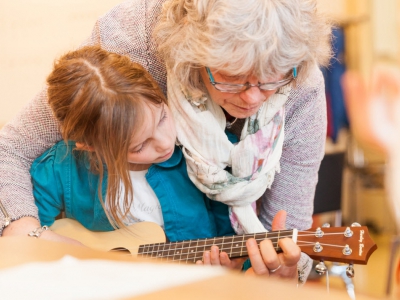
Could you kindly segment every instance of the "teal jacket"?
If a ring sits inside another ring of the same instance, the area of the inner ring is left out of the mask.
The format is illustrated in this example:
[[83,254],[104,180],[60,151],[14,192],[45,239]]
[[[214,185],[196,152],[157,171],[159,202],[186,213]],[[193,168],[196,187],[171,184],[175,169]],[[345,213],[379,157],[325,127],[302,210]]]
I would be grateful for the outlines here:
[[[45,152],[33,162],[30,172],[32,177],[34,197],[39,210],[39,217],[42,225],[52,225],[58,215],[63,210],[67,218],[75,219],[88,229],[94,231],[109,231],[114,230],[108,220],[98,197],[99,176],[90,171],[88,161],[82,151],[74,151],[75,143],[70,141],[67,145],[62,140]],[[205,238],[234,234],[228,215],[228,208],[225,204],[211,200],[195,187],[187,175],[186,162],[179,147],[176,147],[173,155],[169,160],[159,164],[155,164],[150,167],[146,175],[146,179],[160,201],[164,222],[164,228],[167,238],[171,241],[178,241],[190,239]],[[105,174],[102,186],[103,197],[106,198],[107,174]]]

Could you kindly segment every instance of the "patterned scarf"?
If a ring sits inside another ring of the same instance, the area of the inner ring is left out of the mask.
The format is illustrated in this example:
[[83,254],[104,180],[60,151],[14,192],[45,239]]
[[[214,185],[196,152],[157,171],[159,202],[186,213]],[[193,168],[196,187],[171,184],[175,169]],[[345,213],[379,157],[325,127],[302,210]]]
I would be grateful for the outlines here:
[[177,129],[177,138],[187,162],[188,175],[198,189],[207,194],[208,198],[228,204],[230,208],[230,218],[234,229],[238,234],[247,233],[265,232],[266,230],[257,217],[255,210],[255,203],[264,193],[266,189],[271,187],[276,172],[280,171],[279,161],[281,157],[284,137],[284,122],[285,116],[284,105],[291,89],[289,85],[282,88],[275,94],[269,97],[256,114],[247,118],[244,125],[239,142],[235,144],[231,143],[225,133],[226,119],[222,108],[213,102],[207,94],[199,99],[193,99],[184,92],[173,74],[168,72],[168,99]]

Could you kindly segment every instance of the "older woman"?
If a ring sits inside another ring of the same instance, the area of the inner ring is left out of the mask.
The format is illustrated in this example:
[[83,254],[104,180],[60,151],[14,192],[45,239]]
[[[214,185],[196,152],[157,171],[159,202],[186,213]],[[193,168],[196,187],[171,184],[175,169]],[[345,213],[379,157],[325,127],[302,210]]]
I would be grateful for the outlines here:
[[[231,220],[237,232],[253,232],[271,229],[273,216],[280,210],[288,211],[287,226],[291,228],[304,229],[312,225],[313,199],[319,165],[323,155],[326,132],[326,114],[323,79],[318,67],[326,63],[330,55],[329,41],[330,27],[318,12],[315,0],[195,0],[143,0],[123,2],[98,20],[91,36],[85,44],[100,44],[104,49],[126,55],[147,68],[166,93],[168,77],[168,97],[176,121],[179,141],[183,148],[188,165],[189,176],[198,188],[214,199],[228,204],[231,208]],[[0,226],[3,230],[3,235],[24,234],[38,225],[36,208],[33,200],[28,169],[33,159],[61,138],[58,125],[52,114],[43,90],[24,111],[1,131],[0,144]],[[271,245],[267,245],[268,250],[250,250],[250,255],[256,273],[265,273],[266,267],[284,275],[286,262],[282,255],[269,257]],[[218,253],[213,252],[205,261],[219,263]],[[255,210],[255,201],[260,198],[258,219]],[[48,238],[55,238],[51,232],[45,232]]]

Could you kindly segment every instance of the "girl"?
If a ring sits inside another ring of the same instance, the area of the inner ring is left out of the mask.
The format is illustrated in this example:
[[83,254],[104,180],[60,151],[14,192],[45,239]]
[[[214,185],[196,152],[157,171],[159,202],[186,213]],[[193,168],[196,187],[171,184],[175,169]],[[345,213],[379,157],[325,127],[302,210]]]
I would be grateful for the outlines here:
[[59,142],[36,159],[31,168],[31,173],[36,203],[38,207],[41,225],[51,225],[62,210],[68,218],[75,219],[87,228],[96,231],[107,231],[137,222],[144,221],[155,222],[164,228],[167,237],[171,241],[210,237],[234,234],[229,222],[227,206],[221,203],[210,200],[194,186],[187,175],[185,160],[179,148],[175,147],[176,131],[165,97],[150,75],[139,65],[130,61],[128,57],[111,53],[94,46],[67,53],[56,62],[53,71],[47,79],[49,103],[56,118],[59,122],[64,141]]

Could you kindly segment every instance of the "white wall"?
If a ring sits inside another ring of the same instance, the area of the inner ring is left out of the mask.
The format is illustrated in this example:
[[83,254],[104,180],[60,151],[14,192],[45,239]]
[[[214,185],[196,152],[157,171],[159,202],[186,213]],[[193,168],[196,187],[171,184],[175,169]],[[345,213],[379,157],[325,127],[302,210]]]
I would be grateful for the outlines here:
[[373,25],[372,30],[373,40],[374,60],[378,61],[382,59],[388,59],[392,61],[398,60],[399,48],[399,34],[398,30],[399,26],[399,20],[398,16],[399,12],[399,0],[385,0],[383,3],[382,0],[373,0],[372,3],[371,16]]
[[78,46],[90,33],[96,19],[123,0],[0,0],[0,126],[11,119],[42,87],[46,76],[50,71],[54,59],[66,51]]

